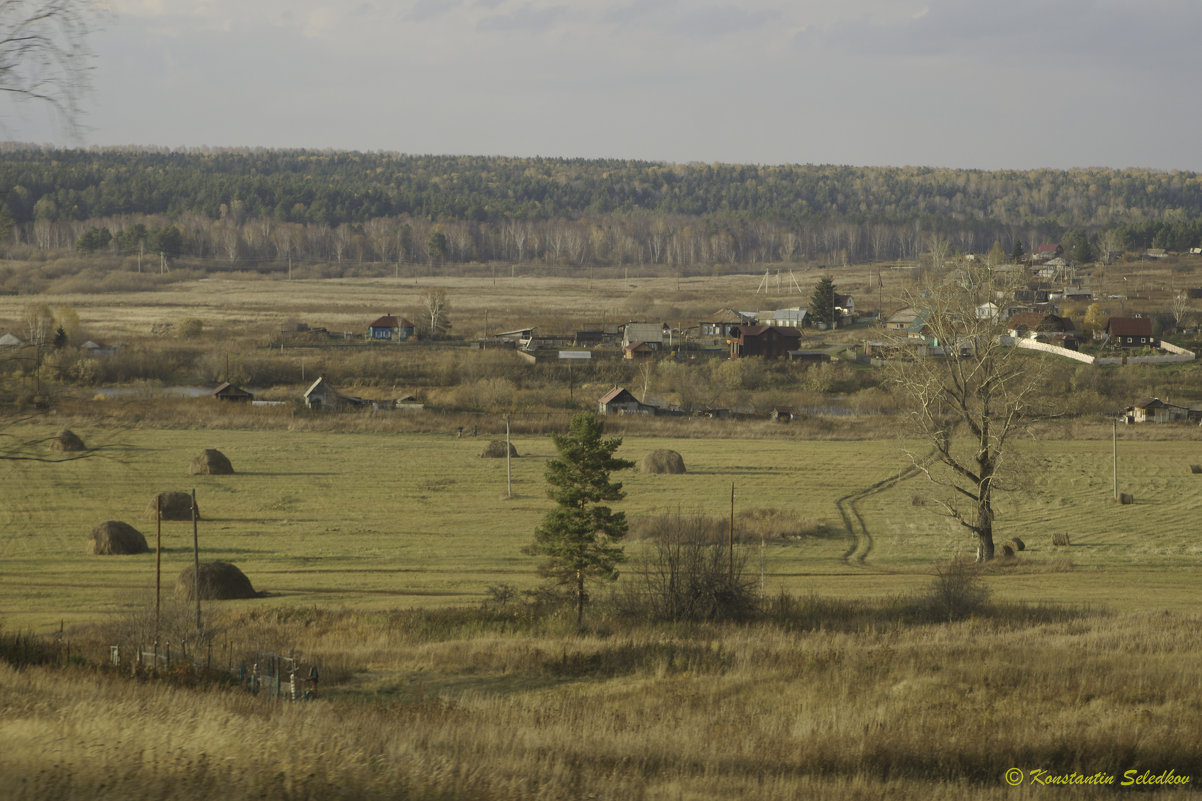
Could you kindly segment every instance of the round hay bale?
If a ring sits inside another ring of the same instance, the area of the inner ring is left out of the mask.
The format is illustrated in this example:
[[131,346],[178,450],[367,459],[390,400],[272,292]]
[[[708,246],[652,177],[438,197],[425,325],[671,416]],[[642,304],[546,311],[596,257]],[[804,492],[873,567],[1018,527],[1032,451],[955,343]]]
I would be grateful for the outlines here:
[[1191,464],[1190,467],[1191,473],[1196,474],[1202,474],[1202,465],[1196,464]]
[[191,460],[189,468],[189,475],[229,475],[235,472],[228,458],[218,450],[212,449],[205,449]]
[[[485,447],[481,454],[481,458],[504,458],[507,454],[506,442],[502,440],[491,440]],[[512,457],[518,457],[518,452],[511,442],[508,447],[508,455]]]
[[1013,559],[1015,556],[1015,549],[1011,544],[1007,542],[1002,545],[1002,554],[1003,558],[1008,559]]
[[678,452],[667,449],[656,449],[645,455],[639,463],[639,470],[644,473],[667,474],[682,474],[686,472],[684,460]]
[[149,549],[145,536],[129,524],[121,521],[110,520],[102,523],[93,528],[89,535],[86,553],[98,555],[122,555],[147,553]]
[[1125,505],[1129,505],[1134,503],[1133,495],[1126,493],[1120,493],[1119,500],[1120,504]]
[[68,452],[81,452],[87,450],[84,442],[73,432],[68,429],[63,429],[50,441],[50,448],[55,451]]
[[[171,521],[192,521],[192,498],[190,493],[182,491],[164,491],[156,494],[149,504],[146,511],[147,519],[156,520],[156,506],[161,503],[161,510],[162,520]],[[197,511],[196,519],[200,519],[199,511]]]
[[1013,547],[1015,551],[1025,551],[1025,545],[1024,541],[1020,538],[1016,536],[1008,541]]
[[[200,600],[222,600],[258,597],[251,583],[242,571],[231,563],[216,561],[200,563],[199,569]],[[182,570],[177,578],[175,590],[176,596],[189,600],[195,600],[196,568],[193,564]]]

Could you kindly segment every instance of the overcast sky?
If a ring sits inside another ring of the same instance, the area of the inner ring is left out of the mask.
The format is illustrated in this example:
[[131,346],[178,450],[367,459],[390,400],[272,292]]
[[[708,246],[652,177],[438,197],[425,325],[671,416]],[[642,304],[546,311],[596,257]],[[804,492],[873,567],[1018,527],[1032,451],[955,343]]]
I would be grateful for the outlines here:
[[999,168],[1140,167],[1202,171],[1202,3],[1197,0],[639,0],[400,0],[110,0],[111,16],[90,42],[97,55],[83,137],[73,140],[54,127],[51,115],[32,104],[0,105],[8,139],[70,145],[253,146],[379,150],[412,153],[631,158],[677,162],[801,163]]

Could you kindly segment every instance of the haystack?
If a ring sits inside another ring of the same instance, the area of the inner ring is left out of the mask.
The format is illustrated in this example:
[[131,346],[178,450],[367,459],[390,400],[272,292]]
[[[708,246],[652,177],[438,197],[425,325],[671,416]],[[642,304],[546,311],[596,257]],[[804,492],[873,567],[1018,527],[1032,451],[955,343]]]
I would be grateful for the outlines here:
[[639,471],[645,473],[672,474],[684,474],[686,470],[683,458],[678,452],[667,449],[656,449],[645,455],[639,464]]
[[[234,564],[219,561],[200,563],[199,568],[200,600],[222,600],[257,597],[257,594],[248,578]],[[188,566],[181,571],[177,579],[175,590],[176,596],[194,601],[196,583],[195,566]]]
[[191,460],[189,468],[189,475],[229,475],[235,472],[228,458],[218,450],[212,449],[206,449]]
[[1025,551],[1025,542],[1020,538],[1016,536],[1006,542],[1012,546],[1015,551]]
[[[503,458],[507,456],[506,442],[502,440],[492,440],[486,446],[481,454],[481,458]],[[511,442],[508,447],[508,455],[512,457],[518,457],[518,452]]]
[[80,437],[68,429],[63,429],[50,441],[50,447],[52,450],[65,452],[81,452],[86,450],[86,446]]
[[[192,521],[192,498],[190,493],[181,491],[166,491],[156,494],[149,504],[146,511],[147,518],[151,520],[156,519],[156,504],[161,503],[161,514],[163,520],[172,521]],[[198,510],[196,519],[200,518]]]
[[126,522],[109,520],[98,525],[90,532],[86,553],[100,555],[120,555],[145,553],[150,551],[144,535]]

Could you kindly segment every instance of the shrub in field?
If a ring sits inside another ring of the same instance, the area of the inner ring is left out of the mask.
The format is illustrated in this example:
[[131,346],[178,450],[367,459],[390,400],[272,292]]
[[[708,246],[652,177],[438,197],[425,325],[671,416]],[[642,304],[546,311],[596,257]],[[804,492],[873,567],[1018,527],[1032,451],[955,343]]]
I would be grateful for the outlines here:
[[707,516],[676,513],[658,517],[654,550],[632,572],[631,587],[618,601],[625,613],[662,621],[711,621],[748,619],[758,610],[754,592],[754,581],[744,576],[745,554],[741,546],[732,550]]
[[935,575],[926,595],[919,598],[919,606],[935,619],[950,621],[960,620],[982,610],[988,601],[988,589],[983,585],[979,573],[972,564],[962,560],[957,559],[934,565]]

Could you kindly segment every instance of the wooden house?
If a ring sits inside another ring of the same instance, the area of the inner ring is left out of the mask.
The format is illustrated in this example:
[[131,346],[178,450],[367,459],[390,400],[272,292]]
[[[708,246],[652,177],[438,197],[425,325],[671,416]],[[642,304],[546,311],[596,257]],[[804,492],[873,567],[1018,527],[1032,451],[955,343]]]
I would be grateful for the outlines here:
[[253,393],[247,391],[228,382],[224,382],[212,391],[211,395],[218,400],[241,402],[247,402],[252,401],[254,397]]
[[728,336],[730,328],[734,326],[755,324],[756,320],[753,315],[736,311],[729,308],[719,310],[698,323],[698,337],[714,337],[724,339]]
[[1153,335],[1152,322],[1151,318],[1127,317],[1112,317],[1107,320],[1104,332],[1109,341],[1113,342],[1124,348],[1157,347],[1159,343]]
[[1149,397],[1139,400],[1125,410],[1125,422],[1130,424],[1151,422],[1158,423],[1185,422],[1191,418],[1191,412],[1190,408],[1164,402],[1157,398]]
[[1024,311],[1012,315],[1008,321],[1008,326],[1011,336],[1033,338],[1041,334],[1050,335],[1070,333],[1075,332],[1075,326],[1070,318],[1048,313],[1033,311]]
[[328,382],[323,377],[319,377],[303,395],[307,407],[316,410],[338,410],[347,408],[371,406],[370,402],[360,398],[346,395],[338,391]]
[[789,352],[799,349],[801,334],[798,329],[763,325],[737,326],[732,328],[728,342],[730,346],[730,358],[738,358],[756,356],[764,358],[786,358]]
[[598,406],[599,413],[603,415],[618,414],[655,414],[655,406],[640,402],[634,395],[624,388],[620,387],[614,387],[599,399]]
[[640,361],[645,361],[655,358],[656,350],[650,344],[642,341],[628,343],[623,349],[623,358],[627,360]]
[[367,338],[374,341],[402,341],[413,337],[415,330],[414,324],[406,319],[389,314],[380,317],[369,324]]
[[625,325],[622,343],[624,348],[633,343],[644,343],[656,350],[662,349],[664,337],[664,325],[660,323],[636,323],[632,322]]

